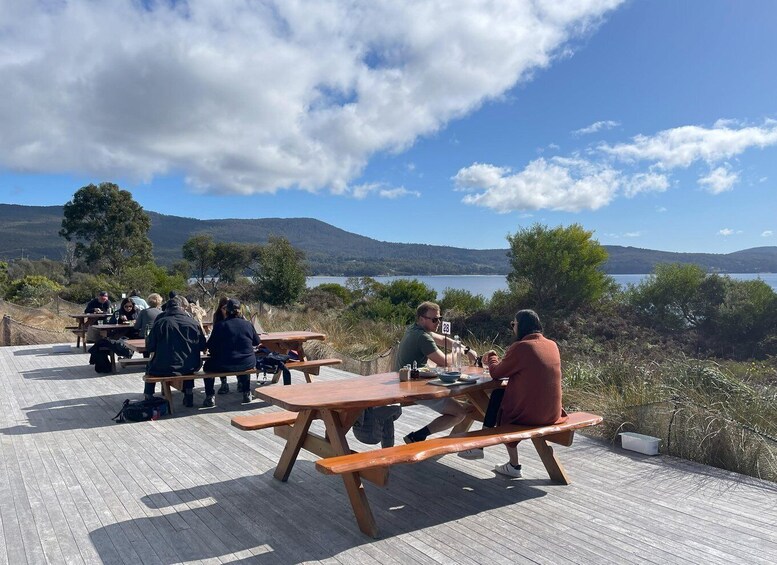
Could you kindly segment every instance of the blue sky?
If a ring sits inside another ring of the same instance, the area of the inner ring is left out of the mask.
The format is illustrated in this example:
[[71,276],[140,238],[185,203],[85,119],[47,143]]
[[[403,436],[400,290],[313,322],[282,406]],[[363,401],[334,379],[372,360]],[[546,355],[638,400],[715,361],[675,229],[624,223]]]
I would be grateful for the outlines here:
[[146,210],[199,218],[313,217],[355,233],[385,241],[433,243],[475,248],[506,247],[505,236],[537,222],[551,226],[580,223],[602,243],[675,251],[723,253],[777,243],[777,130],[776,3],[770,1],[670,0],[478,1],[443,2],[237,1],[144,2],[71,0],[62,2],[0,3],[0,55],[0,189],[0,202],[35,205],[64,204],[80,186],[109,180],[130,191]]

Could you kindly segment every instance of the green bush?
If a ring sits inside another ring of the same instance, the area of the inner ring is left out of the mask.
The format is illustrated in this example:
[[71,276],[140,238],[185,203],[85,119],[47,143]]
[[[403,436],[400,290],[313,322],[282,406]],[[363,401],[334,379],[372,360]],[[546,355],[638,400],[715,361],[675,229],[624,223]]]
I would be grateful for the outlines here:
[[143,297],[154,292],[159,293],[163,298],[167,297],[170,291],[185,292],[188,285],[186,278],[179,274],[172,275],[164,268],[152,263],[148,263],[138,266],[126,268],[123,272],[120,281],[121,289],[118,294],[125,293],[132,289],[138,289]]
[[63,288],[60,284],[42,275],[29,275],[19,279],[12,281],[5,292],[5,299],[20,305],[35,307],[39,307],[51,301]]
[[603,246],[591,238],[592,234],[576,223],[566,228],[560,226],[551,229],[538,223],[530,228],[523,229],[507,238],[510,245],[509,253],[512,269],[508,277],[511,290],[514,294],[526,295],[530,301],[530,305],[545,317],[566,315],[580,308],[594,303],[611,289],[615,282],[600,270],[607,258],[607,253]]
[[122,292],[127,292],[122,290],[122,285],[117,281],[103,274],[98,275],[83,273],[74,273],[70,284],[60,292],[60,296],[65,300],[76,303],[86,303],[97,295],[99,291],[104,290],[108,292],[111,300],[115,302],[120,298]]
[[342,304],[349,304],[353,299],[352,294],[345,286],[335,283],[323,283],[310,290],[316,290],[328,293],[337,297],[341,300]]
[[456,317],[467,316],[486,308],[486,300],[481,294],[474,295],[469,291],[460,289],[446,288],[443,293],[443,296],[440,302],[441,311],[448,317]]

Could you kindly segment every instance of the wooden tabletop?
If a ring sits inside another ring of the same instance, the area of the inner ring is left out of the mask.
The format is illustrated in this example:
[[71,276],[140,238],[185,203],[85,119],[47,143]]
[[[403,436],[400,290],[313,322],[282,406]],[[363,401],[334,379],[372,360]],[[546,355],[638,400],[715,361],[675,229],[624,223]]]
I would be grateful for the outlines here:
[[105,313],[81,313],[79,314],[70,314],[67,316],[77,319],[103,318],[112,315]]
[[[264,333],[258,334],[263,344],[284,342],[291,343],[299,343],[310,340],[322,340],[326,339],[326,335],[318,332],[302,331],[291,331],[287,332],[276,332]],[[126,341],[126,345],[131,349],[137,352],[145,352],[145,339],[140,338],[136,339],[130,339]],[[106,324],[98,327],[106,328]]]
[[[362,408],[422,400],[437,399],[458,396],[480,390],[487,390],[502,386],[500,382],[489,377],[480,379],[475,384],[464,384],[448,387],[429,384],[429,379],[420,379],[401,382],[397,371],[372,375],[356,377],[346,380],[319,382],[256,390],[256,395],[264,400],[290,411],[299,411],[309,409],[343,409]],[[480,375],[484,369],[475,367],[464,367],[464,374]]]
[[326,339],[326,334],[308,331],[288,331],[284,332],[278,332],[260,333],[259,336],[262,342],[302,342],[312,340],[317,340],[322,341]]

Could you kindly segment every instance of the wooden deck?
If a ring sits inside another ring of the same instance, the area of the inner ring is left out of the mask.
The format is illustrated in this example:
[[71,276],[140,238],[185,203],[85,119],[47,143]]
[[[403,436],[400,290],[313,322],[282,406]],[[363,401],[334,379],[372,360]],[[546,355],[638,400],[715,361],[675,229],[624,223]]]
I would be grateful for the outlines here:
[[[228,425],[232,416],[266,408],[258,401],[244,408],[237,393],[217,397],[217,409],[179,408],[176,415],[156,422],[115,424],[111,420],[125,398],[141,398],[142,383],[139,369],[101,376],[87,365],[88,356],[72,347],[72,353],[52,354],[52,346],[0,347],[0,539],[0,564],[51,563],[367,563],[425,564],[608,563],[773,563],[777,552],[777,485],[664,456],[645,457],[578,435],[573,446],[558,450],[572,480],[572,486],[553,486],[532,447],[521,447],[525,479],[511,481],[495,476],[490,468],[506,459],[502,447],[487,448],[485,461],[467,461],[453,455],[393,469],[388,489],[366,486],[382,539],[367,539],[356,526],[341,480],[318,473],[304,451],[286,485],[271,478],[284,442],[269,431],[243,432]],[[421,407],[410,407],[397,422],[396,439],[428,422],[434,414]],[[320,380],[348,378],[348,372],[324,368]],[[203,399],[201,387],[196,389],[195,406]]]

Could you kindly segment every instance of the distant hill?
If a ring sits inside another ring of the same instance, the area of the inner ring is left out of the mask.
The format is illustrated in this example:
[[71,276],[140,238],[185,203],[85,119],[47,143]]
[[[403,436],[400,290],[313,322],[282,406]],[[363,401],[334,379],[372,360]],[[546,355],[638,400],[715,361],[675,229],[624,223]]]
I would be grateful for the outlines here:
[[[368,275],[506,274],[510,270],[507,249],[474,250],[443,246],[383,242],[348,232],[312,218],[277,218],[201,220],[148,212],[152,223],[150,237],[154,245],[154,258],[164,265],[181,258],[182,244],[196,233],[211,233],[216,240],[249,243],[265,243],[270,235],[284,236],[294,245],[305,252],[312,274],[353,276]],[[710,272],[733,273],[777,272],[777,247],[761,247],[725,254],[676,253],[618,246],[604,246],[610,255],[604,270],[610,274],[651,273],[656,264],[673,262],[698,264]],[[0,204],[0,259],[6,260],[20,257],[61,259],[65,240],[58,235],[63,215],[63,206],[40,207]]]

